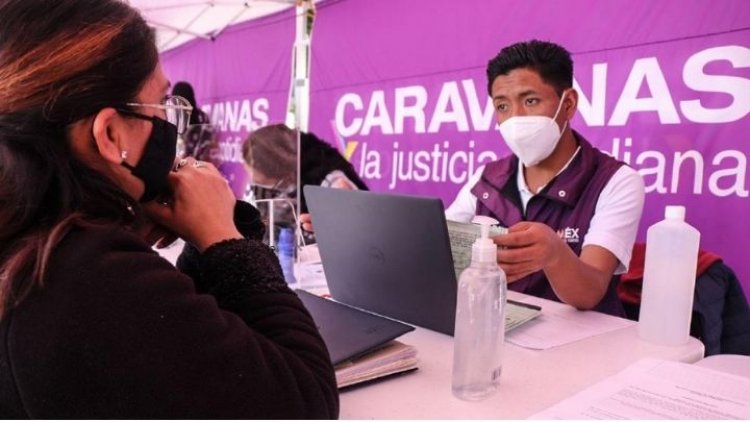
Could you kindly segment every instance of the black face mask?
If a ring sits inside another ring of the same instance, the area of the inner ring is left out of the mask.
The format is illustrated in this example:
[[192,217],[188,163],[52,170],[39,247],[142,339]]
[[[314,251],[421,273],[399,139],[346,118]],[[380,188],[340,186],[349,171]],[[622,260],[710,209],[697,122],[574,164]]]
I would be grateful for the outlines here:
[[120,164],[129,169],[132,174],[143,181],[145,189],[139,201],[143,203],[152,200],[161,194],[166,192],[168,187],[168,175],[173,166],[176,155],[177,129],[175,125],[155,116],[148,116],[127,110],[117,110],[124,114],[151,121],[153,125],[151,133],[148,139],[142,156],[137,164],[133,166],[124,161]]

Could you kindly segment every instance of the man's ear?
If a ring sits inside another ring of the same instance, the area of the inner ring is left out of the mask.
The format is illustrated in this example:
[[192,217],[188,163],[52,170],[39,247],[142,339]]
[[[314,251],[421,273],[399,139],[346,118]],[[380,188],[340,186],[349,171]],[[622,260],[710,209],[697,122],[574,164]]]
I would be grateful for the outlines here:
[[578,98],[578,94],[575,89],[571,88],[568,93],[565,97],[563,107],[565,111],[567,119],[570,120],[573,118],[577,109]]
[[104,108],[95,116],[92,129],[94,139],[99,153],[105,160],[114,164],[120,164],[123,160],[123,151],[125,151],[125,146],[122,141],[123,125],[118,112],[113,108]]

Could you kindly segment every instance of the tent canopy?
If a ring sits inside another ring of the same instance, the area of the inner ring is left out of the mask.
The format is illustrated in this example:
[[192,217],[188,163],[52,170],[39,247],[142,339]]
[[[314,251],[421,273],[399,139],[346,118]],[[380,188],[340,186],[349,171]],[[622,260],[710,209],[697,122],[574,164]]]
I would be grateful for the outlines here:
[[150,25],[155,28],[157,36],[157,44],[160,51],[165,51],[178,46],[195,38],[211,39],[216,37],[226,28],[231,25],[282,11],[295,6],[295,0],[129,0],[130,4],[140,10]]

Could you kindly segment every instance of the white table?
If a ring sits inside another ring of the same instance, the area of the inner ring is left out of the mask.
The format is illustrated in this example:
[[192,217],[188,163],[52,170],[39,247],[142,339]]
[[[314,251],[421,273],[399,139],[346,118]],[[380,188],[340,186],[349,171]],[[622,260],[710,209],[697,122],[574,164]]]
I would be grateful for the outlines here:
[[750,378],[750,356],[745,355],[723,354],[717,354],[704,358],[695,364],[699,366],[743,377]]
[[[420,327],[398,339],[416,347],[420,361],[418,371],[342,391],[340,395],[341,406],[340,419],[499,419],[521,419],[532,415],[624,368],[644,357],[654,357],[690,363],[698,362],[704,356],[704,345],[692,336],[686,345],[674,347],[659,346],[639,340],[637,324],[628,327],[542,351],[526,349],[506,342],[504,348],[503,370],[499,390],[485,401],[468,402],[455,398],[451,391],[451,378],[453,351],[453,337]],[[311,265],[304,273],[302,285],[296,285],[319,295],[328,292],[322,268]],[[509,291],[508,298],[541,305],[544,312],[571,306],[565,304]],[[316,247],[307,247],[303,261],[310,263],[320,262]]]
[[[451,394],[451,379],[453,348],[453,338],[421,327],[399,339],[417,348],[420,362],[418,371],[349,390],[341,391],[341,419],[444,419],[501,418],[518,419],[525,418],[557,402],[606,377],[614,374],[643,357],[655,357],[691,363],[703,358],[704,348],[702,343],[692,337],[685,346],[671,347],[658,346],[638,340],[637,324],[629,327],[543,351],[531,350],[505,343],[502,375],[499,390],[488,399],[478,402],[468,402],[457,399]],[[544,301],[543,308],[550,309],[556,306],[569,306],[560,303],[509,292],[509,298],[533,302]]]

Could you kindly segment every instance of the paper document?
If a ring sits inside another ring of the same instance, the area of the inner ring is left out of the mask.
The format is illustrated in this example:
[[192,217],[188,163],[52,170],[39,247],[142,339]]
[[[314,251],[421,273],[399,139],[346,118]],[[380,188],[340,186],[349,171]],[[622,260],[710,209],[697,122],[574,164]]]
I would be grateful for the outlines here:
[[[448,220],[447,223],[453,261],[457,280],[462,271],[468,267],[471,262],[472,246],[475,240],[480,237],[480,226],[472,223],[462,223]],[[489,236],[494,237],[507,233],[507,228],[498,226],[491,226]]]
[[581,311],[569,306],[546,307],[542,315],[525,325],[523,330],[517,330],[507,334],[506,341],[522,347],[541,350],[551,348],[633,325],[636,322],[592,311]]
[[335,367],[335,373],[338,387],[341,388],[387,376],[390,375],[416,369],[418,361],[417,356],[417,350],[412,346],[393,340],[384,346],[355,359],[340,364]]
[[294,268],[296,281],[300,288],[310,289],[316,287],[327,287],[327,282],[322,263],[318,262],[303,262],[295,264]]
[[298,287],[308,290],[315,288],[326,287],[327,283],[317,244],[312,244],[305,246],[299,250],[298,262],[295,261],[294,272]]
[[505,323],[505,331],[506,333],[511,330],[518,327],[527,322],[541,315],[541,308],[540,306],[528,304],[508,299],[506,304]]
[[[471,264],[472,246],[476,239],[480,237],[480,226],[472,223],[462,223],[448,220],[447,224],[456,279],[459,279],[461,272]],[[520,302],[509,300],[507,302],[505,320],[505,331],[507,332],[527,322],[541,314],[541,307]],[[492,237],[507,233],[507,228],[499,226],[491,226],[489,236]]]
[[639,361],[617,374],[589,387],[578,393],[531,417],[531,419],[635,419],[642,420],[665,419],[727,419],[750,420],[750,379],[705,368],[696,365],[651,358],[647,358]]

